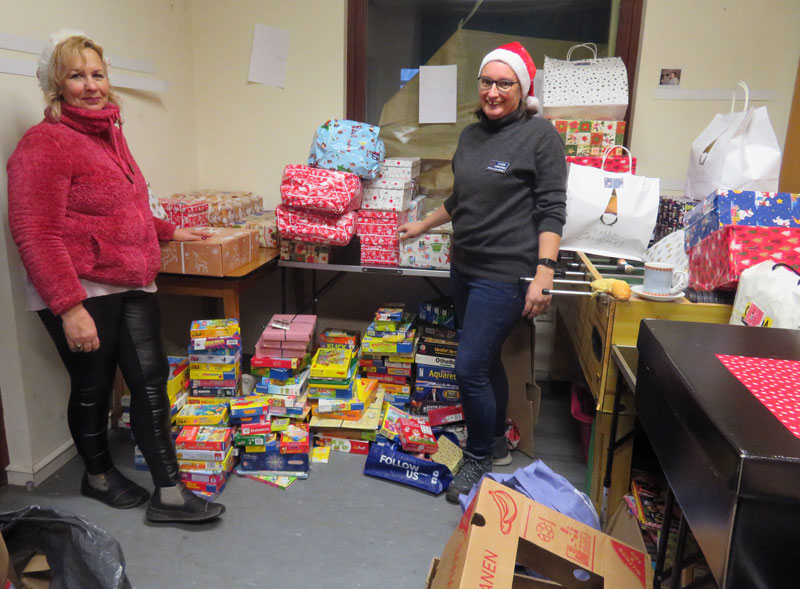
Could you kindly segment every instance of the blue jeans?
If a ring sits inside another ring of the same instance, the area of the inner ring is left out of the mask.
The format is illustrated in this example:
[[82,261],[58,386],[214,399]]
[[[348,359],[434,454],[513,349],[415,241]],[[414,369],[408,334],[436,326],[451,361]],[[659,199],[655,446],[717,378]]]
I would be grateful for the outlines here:
[[521,318],[527,289],[525,283],[507,283],[472,277],[451,269],[450,277],[453,301],[457,318],[462,330],[456,361],[456,376],[462,400],[467,429],[467,451],[477,456],[486,456],[492,453],[494,436],[504,435],[505,429],[505,419],[509,393],[508,380],[501,359],[502,346],[514,326]]

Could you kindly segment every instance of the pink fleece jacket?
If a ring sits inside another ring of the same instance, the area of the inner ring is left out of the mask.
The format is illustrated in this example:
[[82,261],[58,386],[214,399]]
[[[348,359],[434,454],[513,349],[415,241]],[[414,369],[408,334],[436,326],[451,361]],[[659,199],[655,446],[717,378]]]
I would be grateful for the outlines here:
[[132,156],[122,133],[118,107],[110,103],[100,112],[63,105],[61,118],[56,122],[46,111],[44,120],[26,132],[7,164],[10,229],[32,283],[48,307],[58,316],[87,297],[79,278],[110,285],[139,287],[151,283],[160,269],[159,240],[168,241],[174,234],[175,226],[152,216],[149,206],[146,182]]

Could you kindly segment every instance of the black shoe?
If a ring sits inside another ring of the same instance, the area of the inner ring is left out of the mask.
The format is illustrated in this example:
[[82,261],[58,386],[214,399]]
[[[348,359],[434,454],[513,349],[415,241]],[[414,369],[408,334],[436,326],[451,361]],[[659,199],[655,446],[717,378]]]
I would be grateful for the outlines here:
[[454,503],[459,503],[459,494],[468,494],[472,488],[481,478],[484,474],[492,471],[492,464],[493,458],[491,454],[484,457],[478,457],[464,450],[464,460],[461,467],[450,484],[447,491],[446,496],[447,501]]
[[148,500],[150,493],[144,488],[122,475],[115,467],[104,474],[109,490],[103,490],[93,487],[89,482],[88,474],[84,473],[81,484],[81,492],[84,496],[96,499],[114,508],[121,509],[127,509],[135,507],[144,503]]
[[505,435],[494,437],[493,460],[493,465],[502,466],[508,465],[512,463],[512,458],[508,448],[508,444]]
[[194,494],[179,482],[177,486],[184,501],[181,505],[166,504],[161,501],[160,489],[156,488],[152,496],[146,514],[148,520],[154,522],[204,522],[218,517],[225,512],[225,505],[208,501]]

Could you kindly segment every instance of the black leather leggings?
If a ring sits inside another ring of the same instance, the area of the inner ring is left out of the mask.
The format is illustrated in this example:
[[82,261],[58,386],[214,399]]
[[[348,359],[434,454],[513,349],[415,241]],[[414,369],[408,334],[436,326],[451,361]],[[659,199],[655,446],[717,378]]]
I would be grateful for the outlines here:
[[73,352],[69,349],[60,319],[49,310],[39,311],[39,315],[53,340],[70,376],[71,388],[68,409],[68,424],[78,452],[85,462],[87,471],[92,474],[104,473],[113,467],[107,439],[107,426],[110,400],[117,364],[131,392],[131,425],[134,438],[145,458],[156,486],[172,486],[180,479],[174,445],[170,433],[170,408],[166,388],[169,366],[161,344],[161,317],[155,294],[136,290],[83,300],[83,304],[95,321],[100,343],[99,349],[90,353]]

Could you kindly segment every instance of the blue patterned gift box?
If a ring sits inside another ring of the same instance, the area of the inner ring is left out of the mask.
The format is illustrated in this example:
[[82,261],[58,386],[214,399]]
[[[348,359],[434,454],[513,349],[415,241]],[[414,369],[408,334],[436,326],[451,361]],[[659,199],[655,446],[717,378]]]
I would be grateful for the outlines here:
[[724,226],[784,227],[791,228],[800,228],[800,195],[781,192],[769,192],[726,190],[717,190],[696,206],[685,214],[685,246],[686,250],[698,244],[703,239]]
[[352,173],[366,180],[373,180],[378,177],[381,164],[385,157],[385,146],[379,136],[380,128],[376,126],[349,120],[332,119],[321,125],[317,130],[310,149],[307,164],[316,167]]

